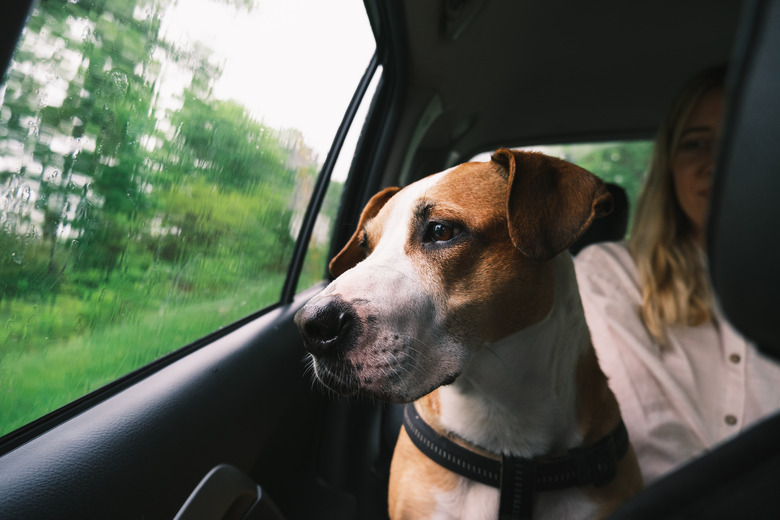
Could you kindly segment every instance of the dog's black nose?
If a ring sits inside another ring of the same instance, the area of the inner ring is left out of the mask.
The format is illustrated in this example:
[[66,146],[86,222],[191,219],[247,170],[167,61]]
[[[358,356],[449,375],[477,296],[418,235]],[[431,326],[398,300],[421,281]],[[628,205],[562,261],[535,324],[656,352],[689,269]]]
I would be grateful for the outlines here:
[[322,299],[315,303],[309,303],[296,313],[295,321],[303,337],[305,346],[308,351],[316,356],[323,356],[332,355],[347,348],[352,335],[356,320],[353,308],[338,297]]

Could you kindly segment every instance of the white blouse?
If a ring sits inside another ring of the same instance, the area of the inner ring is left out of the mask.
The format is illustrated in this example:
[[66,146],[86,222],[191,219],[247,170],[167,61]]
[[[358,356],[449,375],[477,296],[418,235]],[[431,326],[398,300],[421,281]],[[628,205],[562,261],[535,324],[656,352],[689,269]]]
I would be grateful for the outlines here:
[[696,327],[675,326],[668,329],[668,345],[662,348],[651,336],[639,316],[641,294],[637,270],[625,243],[599,243],[582,250],[575,259],[575,267],[586,317],[601,365],[619,402],[646,483],[741,431],[760,418],[780,408],[780,365],[762,354],[736,332],[716,308],[712,322]]

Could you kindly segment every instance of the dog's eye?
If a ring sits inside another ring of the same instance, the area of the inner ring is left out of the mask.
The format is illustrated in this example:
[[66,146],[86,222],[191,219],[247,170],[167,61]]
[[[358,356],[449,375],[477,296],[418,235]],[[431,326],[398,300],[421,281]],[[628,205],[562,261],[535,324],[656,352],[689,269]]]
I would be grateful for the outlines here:
[[450,240],[454,238],[460,233],[461,230],[451,225],[439,222],[430,222],[427,227],[425,235],[426,241],[433,242],[442,242]]

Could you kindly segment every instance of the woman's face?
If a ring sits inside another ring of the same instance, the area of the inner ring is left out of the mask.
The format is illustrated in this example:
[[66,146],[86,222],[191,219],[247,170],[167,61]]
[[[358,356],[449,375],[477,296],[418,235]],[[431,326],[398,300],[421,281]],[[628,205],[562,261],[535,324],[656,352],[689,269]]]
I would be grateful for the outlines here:
[[719,88],[705,92],[698,101],[684,125],[680,139],[671,159],[671,166],[675,191],[680,206],[692,225],[693,239],[704,248],[704,232],[710,197],[710,185],[716,152],[716,148],[720,134],[723,111],[723,90]]

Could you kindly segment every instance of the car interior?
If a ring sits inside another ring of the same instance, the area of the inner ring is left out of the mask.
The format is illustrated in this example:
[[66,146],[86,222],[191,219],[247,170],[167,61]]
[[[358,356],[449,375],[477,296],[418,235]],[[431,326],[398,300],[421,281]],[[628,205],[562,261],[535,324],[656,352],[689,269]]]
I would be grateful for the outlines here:
[[[736,0],[631,2],[604,0],[598,2],[489,0],[363,0],[377,45],[317,177],[278,302],[221,328],[1,437],[0,442],[0,518],[387,519],[387,487],[390,459],[400,425],[400,406],[336,396],[313,383],[293,315],[330,281],[324,267],[321,282],[299,291],[298,279],[334,165],[374,73],[382,71],[352,156],[329,246],[331,259],[351,237],[366,201],[383,187],[405,185],[494,149],[652,138],[673,95],[693,72],[715,64],[729,63],[727,119],[716,174],[708,235],[712,281],[724,311],[737,328],[769,355],[780,359],[777,292],[780,288],[777,230],[780,156],[773,138],[780,130],[780,3],[769,0]],[[777,441],[780,423],[775,416],[649,487],[615,513],[612,518],[775,518],[780,501],[774,488],[780,463]],[[0,70],[6,70],[36,1],[22,0],[5,7],[0,22]],[[596,224],[572,252],[589,242],[623,238],[632,209],[622,187],[615,184],[616,212]]]

